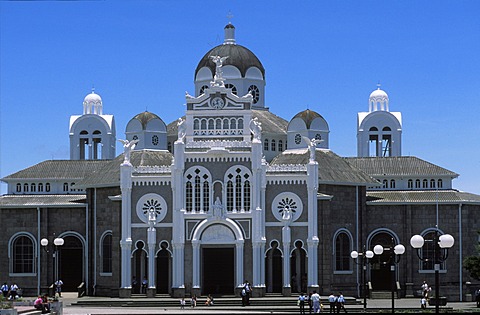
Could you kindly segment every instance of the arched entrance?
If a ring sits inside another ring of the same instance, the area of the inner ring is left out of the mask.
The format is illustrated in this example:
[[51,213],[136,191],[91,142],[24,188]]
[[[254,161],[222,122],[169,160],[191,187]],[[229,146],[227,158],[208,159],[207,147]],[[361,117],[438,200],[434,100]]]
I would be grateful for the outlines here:
[[[380,256],[376,255],[370,260],[371,268],[371,275],[372,289],[378,291],[390,291],[392,286],[392,277],[390,257],[390,251],[384,251]],[[389,233],[385,232],[381,232],[373,236],[370,242],[370,247],[372,248],[377,245],[381,245],[385,248],[388,248],[392,246],[392,240],[393,236]]]
[[271,248],[267,251],[265,260],[266,280],[266,293],[282,293],[282,254],[278,247],[279,245],[278,241],[275,240],[270,243]]
[[236,287],[243,282],[243,274],[244,254],[243,245],[244,243],[243,234],[240,228],[233,220],[224,217],[221,208],[223,206],[215,204],[213,216],[205,220],[198,224],[192,236],[192,269],[193,273],[192,282],[192,288],[199,289],[201,294],[233,294]]
[[59,277],[63,282],[62,290],[68,292],[76,292],[78,287],[84,280],[84,250],[82,241],[76,236],[68,235],[62,237],[64,240],[64,245],[58,247],[58,255],[59,259],[58,268],[59,268],[58,273]]
[[307,286],[307,274],[306,272],[307,268],[306,253],[303,247],[303,243],[299,240],[295,242],[295,249],[291,253],[290,263],[291,273],[291,286],[292,292],[300,293],[301,292],[306,292]]
[[161,247],[157,254],[156,267],[156,287],[157,293],[164,294],[169,293],[171,285],[170,286],[171,281],[170,277],[171,263],[171,255],[168,249],[168,242],[163,242],[159,245]]
[[135,244],[136,248],[133,253],[132,258],[132,277],[135,277],[136,285],[132,285],[132,293],[136,294],[141,293],[141,283],[144,278],[148,279],[148,259],[146,251],[144,249],[145,245],[143,241],[139,241]]

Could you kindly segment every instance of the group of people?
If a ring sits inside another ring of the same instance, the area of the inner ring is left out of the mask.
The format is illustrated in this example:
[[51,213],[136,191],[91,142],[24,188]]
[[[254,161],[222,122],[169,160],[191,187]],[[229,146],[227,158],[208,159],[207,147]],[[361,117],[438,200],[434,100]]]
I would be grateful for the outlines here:
[[34,308],[42,311],[42,314],[50,313],[51,311],[51,305],[48,299],[48,296],[46,295],[40,296],[40,294],[34,302]]
[[9,286],[5,281],[1,287],[1,290],[4,298],[11,300],[18,299],[21,295],[19,291],[20,290],[16,283],[13,283],[13,284]]
[[[141,280],[141,285],[139,288],[139,284],[135,276],[133,276],[132,279],[132,293],[136,294],[137,293],[147,294],[148,283],[148,279],[145,277],[144,276],[142,282]],[[141,291],[140,289],[141,287]]]
[[[307,306],[309,314],[314,313],[318,313],[323,312],[324,307],[321,302],[321,298],[319,294],[315,291],[307,295],[303,293],[299,295],[297,304],[299,305],[300,309],[300,314],[306,314]],[[345,299],[341,291],[337,297],[332,292],[328,298],[329,306],[330,313],[339,313],[342,308],[344,312],[347,313],[345,306]]]
[[427,301],[429,300],[429,293],[431,292],[431,288],[427,283],[426,281],[423,281],[423,283],[421,286],[422,297],[421,298],[421,307],[422,309],[426,309],[427,305]]
[[[212,295],[210,294],[209,294],[206,299],[205,304],[207,306],[212,306],[214,303],[214,299]],[[191,298],[190,301],[190,306],[191,308],[195,308],[197,304],[197,297],[194,293]],[[185,298],[181,298],[180,301],[180,309],[184,309],[186,304]]]

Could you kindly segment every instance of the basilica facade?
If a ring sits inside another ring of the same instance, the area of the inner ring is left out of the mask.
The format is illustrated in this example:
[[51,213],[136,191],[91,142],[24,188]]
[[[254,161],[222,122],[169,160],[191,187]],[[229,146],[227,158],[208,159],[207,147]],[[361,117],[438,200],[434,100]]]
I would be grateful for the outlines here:
[[[245,281],[252,283],[254,296],[276,293],[288,296],[294,293],[316,291],[326,295],[335,290],[351,296],[362,296],[366,292],[390,291],[394,282],[398,296],[414,296],[424,279],[434,283],[433,244],[419,251],[420,259],[410,245],[411,236],[418,234],[431,241],[436,234],[452,234],[456,243],[440,266],[443,294],[454,300],[463,300],[470,294],[469,277],[463,268],[463,258],[474,253],[479,223],[480,196],[455,190],[451,182],[459,175],[415,156],[402,156],[402,116],[400,112],[390,112],[388,94],[379,87],[369,96],[368,111],[357,113],[357,157],[341,157],[329,149],[329,124],[320,113],[307,108],[286,120],[272,113],[266,105],[265,70],[258,57],[247,48],[236,43],[234,26],[229,23],[225,28],[224,42],[210,50],[201,58],[195,71],[193,94],[186,93],[186,110],[178,120],[167,124],[156,114],[144,111],[132,118],[125,128],[125,136],[117,141],[113,115],[104,115],[102,98],[93,91],[84,98],[83,114],[70,117],[70,159],[45,161],[2,178],[8,185],[8,193],[0,197],[0,249],[9,254],[0,257],[0,279],[18,283],[30,295],[44,290],[57,278],[62,278],[67,290],[82,290],[89,295],[129,297],[133,294],[182,296],[197,295],[238,295]],[[359,259],[351,259],[350,252],[355,251],[362,253],[380,244],[386,251],[368,260],[364,273]],[[407,250],[392,261],[391,249],[402,243]],[[123,145],[124,153],[114,157],[116,142]],[[52,245],[55,238],[63,238],[63,246]],[[144,292],[138,284],[144,281],[148,284]]]

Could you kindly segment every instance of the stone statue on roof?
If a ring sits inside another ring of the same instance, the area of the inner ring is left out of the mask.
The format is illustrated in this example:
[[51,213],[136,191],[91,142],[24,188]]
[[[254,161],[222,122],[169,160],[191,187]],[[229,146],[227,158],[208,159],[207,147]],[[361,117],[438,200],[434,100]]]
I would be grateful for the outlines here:
[[177,124],[178,137],[178,141],[183,142],[186,134],[186,129],[185,120],[181,118],[179,118]]
[[302,136],[302,137],[306,143],[310,152],[310,162],[316,161],[315,160],[315,152],[317,144],[323,141],[323,140],[318,139],[314,138],[310,139],[308,137],[304,136]]
[[261,141],[261,133],[262,131],[261,122],[259,122],[257,117],[251,119],[249,126],[251,131],[253,134],[254,141],[255,140]]
[[124,148],[124,160],[123,164],[131,164],[130,162],[130,158],[131,152],[135,147],[139,140],[138,139],[129,141],[129,140],[118,139],[118,141],[122,143]]
[[228,57],[228,56],[223,57],[219,56],[209,56],[216,65],[216,69],[214,77],[214,81],[211,83],[215,86],[224,86],[223,77],[223,73],[222,69],[223,63]]

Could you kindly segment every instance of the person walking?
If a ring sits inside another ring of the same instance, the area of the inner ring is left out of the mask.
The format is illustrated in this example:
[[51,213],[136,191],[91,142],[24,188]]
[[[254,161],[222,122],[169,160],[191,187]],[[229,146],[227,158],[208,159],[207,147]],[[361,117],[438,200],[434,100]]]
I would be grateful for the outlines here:
[[329,313],[335,313],[336,304],[337,300],[337,297],[332,293],[331,293],[328,298],[329,306]]
[[197,298],[195,294],[191,297],[191,308],[195,308],[197,303]]
[[309,309],[309,314],[312,314],[313,306],[312,297],[312,293],[311,291],[308,295],[307,299],[308,299],[307,301]]
[[311,298],[312,300],[313,308],[313,312],[316,313],[320,313],[320,300],[321,298],[319,294],[314,290]]
[[10,287],[10,295],[9,299],[13,300],[17,298],[18,298],[17,291],[19,289],[17,285],[15,284],[17,283],[13,283]]
[[299,295],[298,299],[298,303],[300,310],[300,314],[305,314],[305,303],[308,298],[303,292]]
[[145,294],[147,293],[148,281],[146,277],[143,277],[142,284],[141,283],[142,293]]
[[340,310],[343,309],[346,314],[347,312],[347,311],[345,307],[345,299],[342,293],[343,292],[339,292],[339,295],[337,299],[337,313],[340,313]]
[[185,298],[182,297],[180,301],[180,309],[182,309],[182,311],[185,307]]
[[57,293],[59,297],[61,297],[63,282],[61,279],[58,279],[55,283],[56,293]]

